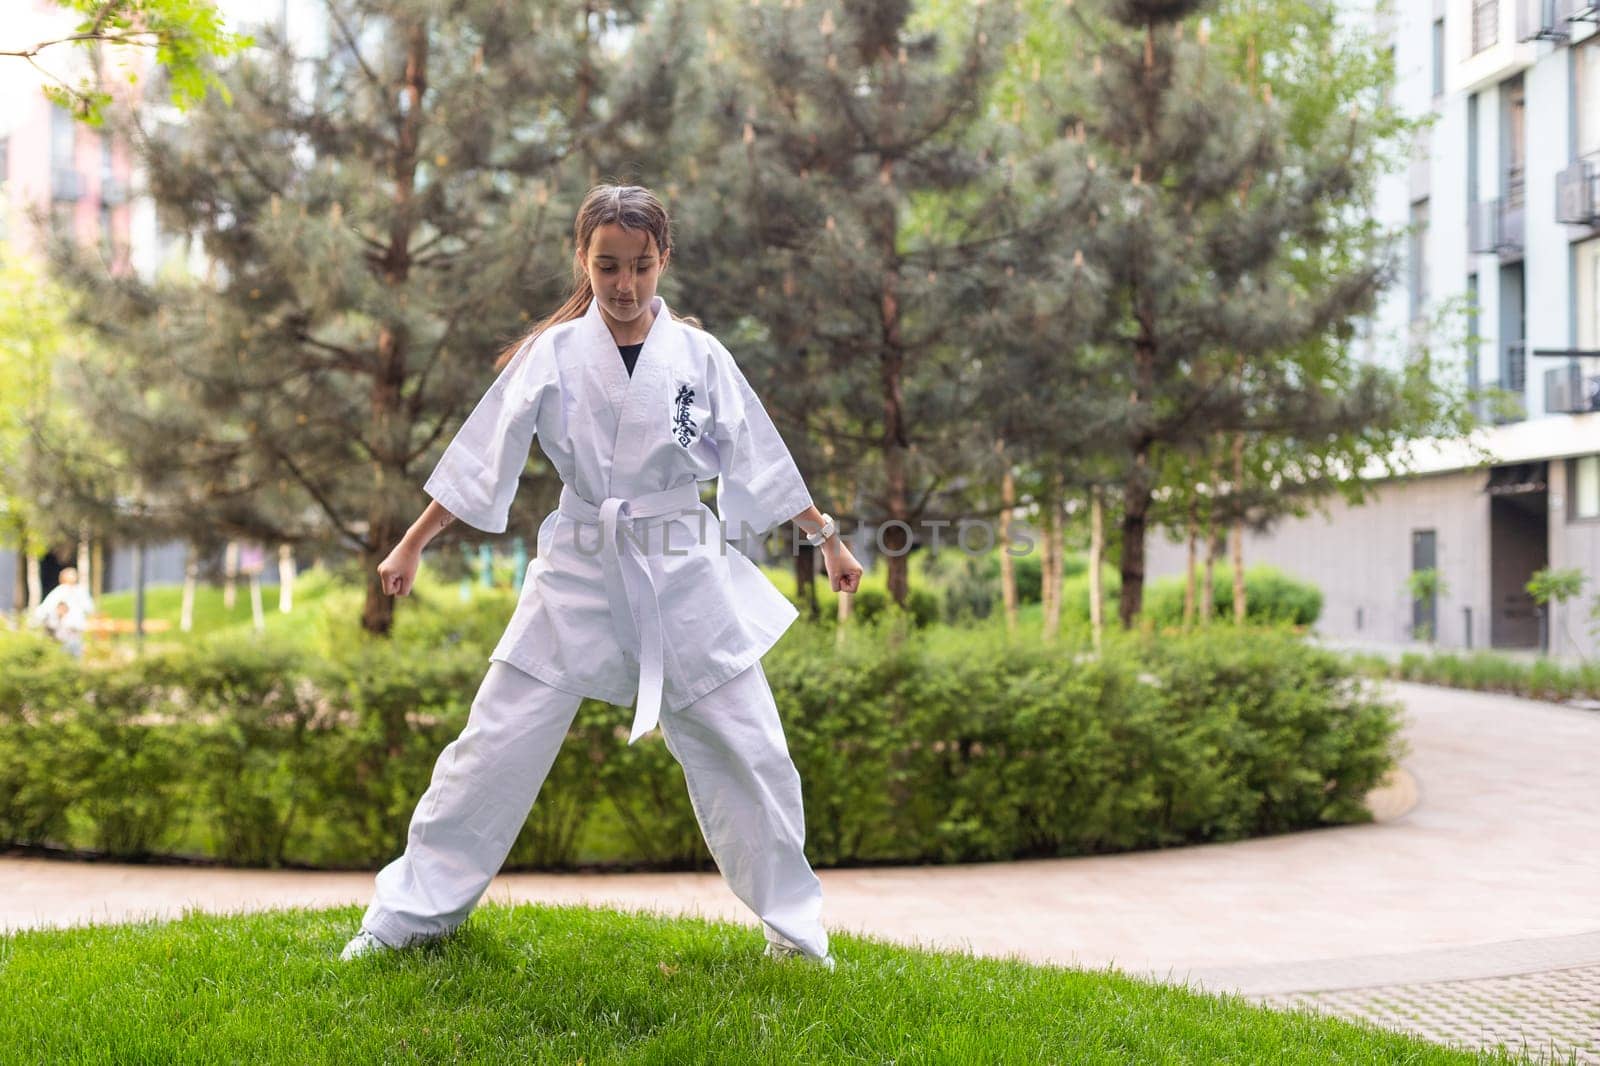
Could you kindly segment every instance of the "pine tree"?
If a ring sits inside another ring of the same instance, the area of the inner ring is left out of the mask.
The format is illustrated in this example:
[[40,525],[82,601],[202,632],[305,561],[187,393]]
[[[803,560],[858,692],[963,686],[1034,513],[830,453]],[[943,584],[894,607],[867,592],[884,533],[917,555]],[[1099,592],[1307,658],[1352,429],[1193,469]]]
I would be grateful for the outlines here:
[[[101,428],[141,466],[150,518],[190,531],[355,549],[368,586],[361,625],[378,634],[390,630],[394,601],[377,584],[376,569],[425,501],[419,488],[445,442],[491,381],[494,355],[537,314],[559,303],[570,283],[570,218],[591,172],[627,152],[632,98],[649,92],[650,68],[623,79],[599,32],[606,17],[625,26],[636,17],[630,6],[470,0],[442,7],[414,0],[363,0],[328,4],[327,35],[316,54],[298,55],[271,31],[225,77],[232,105],[212,95],[176,124],[145,121],[139,137],[152,195],[167,228],[195,236],[211,267],[205,280],[109,278],[59,248],[60,263],[94,296],[87,312],[119,357],[87,380],[85,401]],[[530,512],[550,493],[522,492],[518,510]]]
[[715,246],[686,249],[680,272],[693,275],[703,317],[726,331],[759,390],[811,471],[862,497],[865,521],[880,524],[891,597],[904,606],[908,593],[909,528],[941,507],[955,486],[990,449],[975,433],[967,330],[999,274],[997,234],[1015,207],[992,129],[985,125],[983,86],[1000,60],[1010,15],[1000,4],[984,7],[958,43],[912,27],[906,0],[853,3],[760,0],[717,11],[709,26],[709,124],[693,141],[702,172],[685,216],[694,231],[719,234]]
[[[1380,388],[1341,393],[1339,383],[1306,377],[1306,366],[1288,355],[1338,331],[1369,310],[1392,272],[1377,236],[1340,246],[1340,209],[1359,201],[1372,175],[1366,157],[1384,131],[1358,107],[1327,121],[1321,139],[1294,139],[1287,111],[1274,101],[1270,82],[1242,79],[1208,43],[1204,0],[1105,0],[1096,12],[1073,8],[1091,59],[1081,80],[1082,122],[1100,174],[1120,184],[1083,254],[1106,273],[1112,296],[1095,342],[1120,357],[1107,362],[1102,395],[1125,408],[1119,443],[1122,484],[1122,623],[1130,627],[1141,606],[1145,573],[1144,546],[1167,453],[1203,450],[1219,430],[1263,434],[1283,440],[1316,441],[1368,424],[1393,424],[1394,397]],[[1295,257],[1332,247],[1339,253],[1319,258],[1313,287]]]

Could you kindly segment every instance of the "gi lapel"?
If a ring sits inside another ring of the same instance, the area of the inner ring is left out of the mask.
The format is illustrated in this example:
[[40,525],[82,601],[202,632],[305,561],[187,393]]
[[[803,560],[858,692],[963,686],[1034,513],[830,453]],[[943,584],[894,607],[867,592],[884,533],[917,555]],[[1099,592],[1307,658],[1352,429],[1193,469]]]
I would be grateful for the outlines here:
[[[668,410],[668,399],[663,392],[666,387],[665,369],[671,360],[666,348],[676,342],[677,326],[665,301],[658,294],[652,301],[655,318],[624,391],[613,455],[610,495],[632,496],[658,489],[658,485],[640,484],[641,466],[650,444],[668,431],[664,413]],[[614,350],[613,356],[620,372],[627,374]]]

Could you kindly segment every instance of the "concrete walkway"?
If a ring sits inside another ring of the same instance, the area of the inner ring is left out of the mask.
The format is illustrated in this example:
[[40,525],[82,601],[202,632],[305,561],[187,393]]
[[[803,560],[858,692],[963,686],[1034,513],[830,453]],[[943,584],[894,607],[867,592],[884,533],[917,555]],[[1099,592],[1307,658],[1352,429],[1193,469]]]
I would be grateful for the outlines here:
[[[1535,974],[1561,992],[1518,992],[1531,1005],[1571,995],[1576,1005],[1519,1030],[1526,1042],[1600,1064],[1600,712],[1410,684],[1391,684],[1406,711],[1404,771],[1373,799],[1380,822],[1226,844],[1081,859],[821,872],[829,927],[911,943],[1097,969],[1103,967],[1271,1002],[1329,1009],[1469,1045],[1501,1038],[1461,1005],[1480,995],[1479,983]],[[0,929],[176,916],[190,906],[212,911],[367,902],[372,875],[116,865],[0,857]],[[497,877],[485,898],[500,902],[586,903],[755,922],[715,875],[512,875]],[[1417,988],[1437,1009],[1389,1015],[1347,992],[1366,989],[1385,1005]]]

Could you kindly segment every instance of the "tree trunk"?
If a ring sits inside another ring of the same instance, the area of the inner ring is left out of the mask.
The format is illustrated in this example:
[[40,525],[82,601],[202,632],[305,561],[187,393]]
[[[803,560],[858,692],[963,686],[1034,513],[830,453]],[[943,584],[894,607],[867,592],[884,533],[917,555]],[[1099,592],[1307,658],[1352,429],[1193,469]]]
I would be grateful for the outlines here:
[[1052,642],[1058,634],[1060,625],[1062,589],[1061,585],[1063,540],[1062,530],[1063,480],[1059,474],[1051,474],[1044,500],[1045,512],[1044,530],[1046,547],[1041,566],[1041,595],[1044,611],[1043,638]]
[[[1236,625],[1244,625],[1247,613],[1247,606],[1243,559],[1244,519],[1236,506],[1232,529],[1232,546],[1234,617]],[[1244,468],[1243,459],[1245,439],[1243,432],[1237,432],[1233,440],[1233,459],[1234,491],[1241,499],[1244,480]]]
[[180,616],[180,631],[187,633],[193,630],[193,610],[198,578],[198,559],[195,547],[191,544],[186,547],[185,576],[181,599]]
[[91,566],[92,562],[90,549],[91,535],[87,525],[80,525],[77,549],[76,567],[78,571],[79,587],[86,591],[90,590],[92,586],[92,579]]
[[1125,480],[1123,494],[1121,590],[1119,616],[1124,629],[1131,629],[1141,610],[1146,569],[1145,544],[1149,510],[1153,494],[1153,479],[1150,454],[1152,443],[1145,421],[1155,389],[1155,346],[1151,315],[1136,296],[1139,331],[1133,347],[1134,387],[1129,406],[1129,420],[1134,425],[1129,447],[1132,463]]
[[1093,643],[1097,651],[1101,646],[1103,623],[1103,597],[1101,569],[1104,550],[1103,490],[1099,485],[1091,486],[1091,535],[1089,557],[1089,608]]
[[836,616],[835,643],[837,648],[843,648],[846,641],[848,621],[851,615],[854,594],[842,593],[837,597]]
[[296,570],[292,547],[288,544],[281,544],[279,548],[279,609],[281,613],[291,613],[293,588],[296,577]]
[[[1013,519],[1012,511],[1015,506],[1015,483],[1009,462],[1005,462],[1002,475],[1002,505],[999,536],[1002,603],[1008,633],[1014,633],[1017,626],[1017,596],[1014,560],[1008,549]],[[996,442],[997,451],[1004,455],[1004,440]]]
[[1148,512],[1152,496],[1147,470],[1148,455],[1141,453],[1136,454],[1134,468],[1124,483],[1124,512],[1121,524],[1123,546],[1121,571],[1122,583],[1119,607],[1119,618],[1124,629],[1131,629],[1142,608],[1142,599],[1145,576],[1145,542]]
[[259,572],[252,572],[249,577],[252,612],[252,620],[253,630],[258,634],[264,632],[264,615],[261,588],[261,577]]
[[230,540],[224,548],[224,572],[223,605],[226,610],[232,612],[236,602],[236,582],[238,571],[239,545],[237,541]]
[[1216,560],[1221,550],[1221,539],[1216,533],[1213,521],[1208,517],[1206,532],[1207,553],[1206,557],[1199,619],[1201,626],[1209,626],[1215,614],[1214,588],[1214,572]]
[[[403,519],[396,516],[388,485],[388,474],[403,484],[408,433],[402,409],[402,390],[405,382],[408,332],[403,319],[381,323],[377,339],[377,369],[373,379],[371,401],[378,453],[374,462],[375,483],[362,559],[367,586],[361,626],[370,633],[388,635],[393,625],[394,598],[384,591],[376,567],[404,534]],[[393,289],[400,289],[407,281],[411,263],[409,242],[417,221],[413,195],[427,81],[428,38],[425,25],[416,24],[405,28],[406,64],[401,96],[406,104],[400,111],[393,161],[393,214],[383,260],[383,281]]]
[[1186,632],[1193,626],[1196,603],[1198,513],[1198,498],[1192,496],[1188,507],[1186,524],[1187,550],[1185,586],[1182,627]]
[[91,594],[97,601],[105,595],[106,587],[105,560],[105,543],[103,538],[93,538],[91,546],[91,565],[93,576]]
[[[904,350],[899,295],[900,269],[898,212],[893,203],[893,159],[880,157],[878,182],[890,202],[873,218],[875,245],[885,267],[880,288],[880,314],[882,335],[880,363],[880,385],[884,410],[883,444],[885,485],[889,519],[910,523],[906,460],[909,443],[906,432],[903,387],[906,354]],[[907,551],[910,538],[908,530],[896,525],[884,530],[883,542],[887,559],[887,591],[896,604],[905,607],[909,592]],[[882,144],[893,140],[889,130],[883,130]],[[893,81],[888,89],[893,104]]]
[[13,609],[20,623],[25,623],[25,615],[29,606],[28,600],[29,584],[28,560],[30,553],[28,526],[19,517],[14,526],[17,532],[17,550],[15,558],[15,577],[13,593]]
[[27,589],[28,597],[26,608],[31,609],[41,603],[44,595],[42,575],[39,558],[31,546],[27,554],[25,564],[25,584]]
[[[888,520],[909,523],[909,514],[902,390],[903,354],[899,349],[898,301],[896,291],[897,279],[891,275],[885,281],[881,303],[886,335],[881,362],[880,382],[884,408],[884,455]],[[909,534],[906,528],[897,524],[888,526],[881,532],[886,560],[888,593],[895,603],[904,607],[909,594],[908,567]]]
[[819,552],[802,541],[792,558],[798,599],[805,614],[812,620],[816,620],[820,614],[815,578]]

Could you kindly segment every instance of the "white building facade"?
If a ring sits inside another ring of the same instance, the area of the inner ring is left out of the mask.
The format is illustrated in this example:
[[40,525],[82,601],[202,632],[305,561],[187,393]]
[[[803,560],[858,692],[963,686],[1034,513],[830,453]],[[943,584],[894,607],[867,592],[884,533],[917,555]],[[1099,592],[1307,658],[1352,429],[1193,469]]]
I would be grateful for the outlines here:
[[[1348,12],[1376,21],[1398,71],[1394,100],[1407,114],[1435,117],[1418,143],[1409,170],[1386,178],[1379,190],[1378,217],[1391,227],[1408,228],[1405,278],[1386,295],[1367,335],[1367,357],[1394,367],[1425,343],[1473,388],[1505,390],[1499,401],[1482,405],[1486,426],[1476,439],[1495,459],[1486,465],[1459,441],[1423,447],[1414,477],[1380,484],[1363,508],[1333,504],[1328,515],[1287,521],[1265,536],[1246,535],[1245,563],[1269,563],[1320,585],[1326,599],[1318,629],[1330,637],[1400,644],[1432,638],[1442,647],[1543,649],[1559,655],[1592,654],[1600,645],[1590,630],[1590,609],[1600,591],[1600,0],[1401,0],[1374,16],[1371,1],[1347,0]],[[1587,579],[1579,600],[1543,612],[1524,588],[1534,571],[1577,568]],[[1150,545],[1150,574],[1182,573],[1184,548],[1157,536]],[[1443,586],[1428,602],[1414,601],[1407,587],[1411,571],[1436,569]]]

